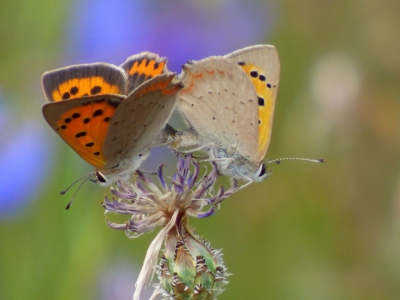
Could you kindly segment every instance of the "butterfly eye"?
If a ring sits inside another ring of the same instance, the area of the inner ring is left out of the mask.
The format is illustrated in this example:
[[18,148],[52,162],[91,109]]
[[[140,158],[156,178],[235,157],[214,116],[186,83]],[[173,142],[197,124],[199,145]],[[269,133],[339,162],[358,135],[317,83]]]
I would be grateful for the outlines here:
[[262,163],[257,171],[256,175],[257,175],[258,178],[260,178],[264,176],[266,172],[266,168],[265,163]]
[[104,183],[108,182],[107,181],[105,175],[98,171],[96,172],[95,173],[95,177],[97,182]]

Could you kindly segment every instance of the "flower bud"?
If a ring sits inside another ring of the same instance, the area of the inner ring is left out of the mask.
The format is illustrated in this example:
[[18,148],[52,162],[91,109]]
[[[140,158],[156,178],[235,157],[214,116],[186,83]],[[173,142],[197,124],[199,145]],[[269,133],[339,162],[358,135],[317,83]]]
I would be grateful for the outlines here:
[[223,290],[224,285],[227,284],[226,278],[228,274],[224,265],[221,252],[212,248],[209,242],[200,239],[195,235],[187,224],[186,220],[181,220],[178,226],[174,226],[169,232],[165,242],[165,248],[162,254],[158,270],[158,275],[160,282],[158,286],[163,292],[163,296],[172,299],[183,299],[187,300],[194,299],[215,299]]

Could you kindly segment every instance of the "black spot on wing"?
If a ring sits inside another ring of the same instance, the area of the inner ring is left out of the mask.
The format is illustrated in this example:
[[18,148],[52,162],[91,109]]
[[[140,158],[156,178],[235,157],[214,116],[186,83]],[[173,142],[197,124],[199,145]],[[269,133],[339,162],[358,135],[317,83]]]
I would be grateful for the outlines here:
[[103,110],[101,109],[96,110],[93,114],[93,117],[101,116],[103,114]]
[[76,95],[77,94],[79,90],[78,91],[78,87],[75,86],[70,89],[70,94],[72,95]]
[[74,136],[77,138],[83,137],[87,135],[88,134],[84,131],[78,133]]
[[102,89],[101,86],[94,86],[91,90],[91,95],[95,95],[100,93]]
[[250,76],[254,78],[258,77],[258,72],[256,71],[251,71],[250,74]]
[[62,99],[65,100],[69,99],[70,97],[70,93],[69,92],[65,92],[62,96]]

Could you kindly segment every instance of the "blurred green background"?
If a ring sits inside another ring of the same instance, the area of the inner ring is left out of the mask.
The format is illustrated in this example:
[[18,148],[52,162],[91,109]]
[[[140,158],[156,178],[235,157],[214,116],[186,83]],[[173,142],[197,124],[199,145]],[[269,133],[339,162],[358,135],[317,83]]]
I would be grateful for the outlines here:
[[[208,219],[190,221],[198,233],[210,241],[215,248],[223,248],[230,283],[220,299],[400,299],[400,4],[399,0],[339,1],[290,0],[276,1],[104,1],[2,0],[0,7],[0,299],[130,299],[147,248],[156,232],[130,240],[121,232],[113,231],[106,226],[100,202],[108,190],[88,184],[82,187],[70,211],[64,209],[73,192],[61,197],[58,193],[80,176],[92,170],[46,124],[41,114],[41,106],[45,101],[40,84],[42,72],[72,64],[102,61],[120,64],[130,55],[148,50],[169,58],[169,68],[178,72],[187,59],[198,59],[211,55],[223,55],[243,47],[263,43],[276,45],[281,59],[281,79],[274,120],[272,139],[266,158],[289,157],[324,157],[328,162],[319,165],[297,162],[285,162],[278,166],[272,165],[272,177],[237,193],[224,202],[221,210]],[[168,150],[155,150],[151,159],[142,168],[153,169],[165,161],[172,171],[175,163]],[[110,215],[111,220],[125,220]]]

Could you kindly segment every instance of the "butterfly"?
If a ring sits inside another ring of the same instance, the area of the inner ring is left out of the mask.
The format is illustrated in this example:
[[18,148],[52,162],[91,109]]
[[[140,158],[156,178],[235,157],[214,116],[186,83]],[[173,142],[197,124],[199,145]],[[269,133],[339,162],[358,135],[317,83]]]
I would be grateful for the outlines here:
[[192,61],[184,65],[180,78],[184,87],[178,93],[177,107],[189,125],[189,129],[179,132],[176,140],[173,145],[180,147],[196,147],[207,149],[210,161],[215,161],[220,172],[233,178],[246,179],[248,183],[261,180],[268,176],[265,163],[262,161],[267,151],[271,136],[274,110],[279,82],[280,64],[276,48],[269,45],[256,45],[239,50],[225,56],[216,56],[197,61]]
[[95,175],[93,181],[100,185],[105,186],[112,184],[117,180],[127,180],[130,174],[139,168],[141,164],[149,155],[152,147],[164,144],[168,131],[165,126],[176,105],[176,95],[181,86],[174,73],[168,71],[165,58],[161,58],[157,55],[149,52],[144,52],[128,58],[120,67],[105,63],[82,64],[66,67],[45,73],[42,77],[42,84],[45,95],[49,103],[43,105],[42,110],[45,119],[50,126],[78,155],[95,168],[95,172],[89,174]]

